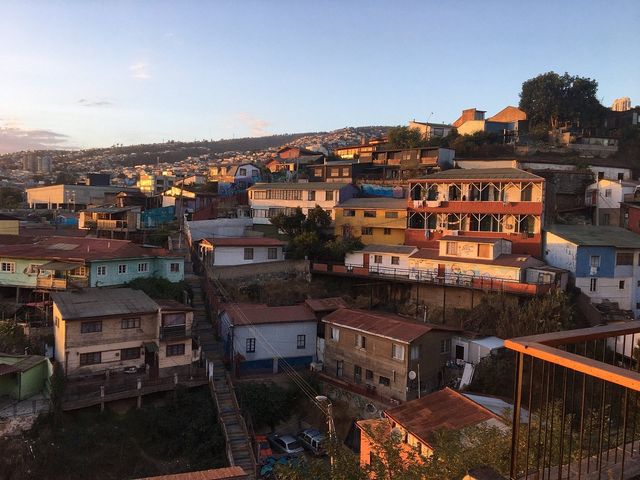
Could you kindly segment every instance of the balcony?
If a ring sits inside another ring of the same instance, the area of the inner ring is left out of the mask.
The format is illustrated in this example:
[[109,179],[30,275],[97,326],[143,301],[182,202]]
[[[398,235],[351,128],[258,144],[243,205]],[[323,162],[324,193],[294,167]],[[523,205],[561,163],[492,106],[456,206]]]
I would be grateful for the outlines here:
[[640,320],[584,329],[574,330],[506,340],[504,346],[515,352],[515,382],[510,479],[528,478],[569,479],[578,478],[637,478],[640,474],[640,372],[639,354]]
[[374,265],[349,265],[313,262],[310,267],[312,273],[327,274],[365,278],[384,278],[397,281],[426,284],[468,288],[488,292],[495,292],[531,296],[541,295],[557,288],[555,284],[547,283],[548,284],[525,283],[509,279],[477,277],[466,275],[451,274],[437,275],[429,272],[412,269],[393,268]]
[[42,277],[38,277],[36,281],[36,287],[41,289],[54,290],[66,290],[67,286],[67,279],[63,278]]
[[178,326],[164,326],[160,328],[160,340],[163,341],[179,340],[184,339],[191,338],[191,328],[184,325]]
[[[98,219],[85,219],[84,223],[84,227],[89,229],[93,229],[111,231],[129,231],[129,223],[125,220]],[[136,230],[133,227],[132,230]]]
[[512,201],[486,201],[476,200],[472,201],[468,200],[420,200],[408,199],[408,207],[413,210],[420,211],[426,211],[440,213],[470,213],[517,214],[542,215],[542,202]]

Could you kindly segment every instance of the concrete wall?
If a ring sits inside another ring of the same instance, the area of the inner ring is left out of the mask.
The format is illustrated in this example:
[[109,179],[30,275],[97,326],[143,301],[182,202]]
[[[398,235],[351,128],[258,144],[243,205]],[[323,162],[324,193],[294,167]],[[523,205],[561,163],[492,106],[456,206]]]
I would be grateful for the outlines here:
[[543,260],[550,265],[559,268],[565,269],[571,272],[575,272],[576,270],[577,246],[550,232],[545,232],[544,236],[543,251]]
[[[374,252],[366,252],[358,251],[356,252],[351,252],[346,254],[345,259],[345,265],[364,266],[364,256],[369,254],[369,271],[376,272],[393,274],[395,270],[405,270],[401,273],[406,275],[409,268],[409,254]],[[392,263],[392,257],[398,257],[398,264],[396,265]],[[381,263],[376,263],[375,258],[376,256],[381,256]]]
[[286,260],[277,262],[269,262],[254,264],[244,265],[207,267],[208,276],[214,278],[229,280],[233,279],[252,278],[267,276],[272,276],[276,277],[285,276],[307,277],[309,274],[309,262],[306,260]]
[[[248,247],[239,247],[223,246],[221,247],[216,247],[215,250],[214,260],[212,265],[217,266],[225,266],[250,265],[258,263],[275,262],[284,261],[283,246],[267,247],[260,246]],[[245,248],[253,248],[253,259],[247,261],[244,257]],[[275,248],[277,252],[277,255],[275,259],[269,259],[268,254],[269,248]]]

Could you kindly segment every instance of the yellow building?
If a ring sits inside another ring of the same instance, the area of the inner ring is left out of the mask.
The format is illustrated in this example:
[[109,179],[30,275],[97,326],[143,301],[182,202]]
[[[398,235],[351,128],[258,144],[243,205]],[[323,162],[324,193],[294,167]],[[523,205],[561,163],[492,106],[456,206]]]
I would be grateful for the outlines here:
[[19,219],[8,215],[0,214],[0,235],[19,235]]
[[406,199],[382,198],[352,198],[335,207],[335,235],[344,238],[360,237],[364,244],[383,244],[400,245],[404,244],[404,236],[406,227],[407,203]]

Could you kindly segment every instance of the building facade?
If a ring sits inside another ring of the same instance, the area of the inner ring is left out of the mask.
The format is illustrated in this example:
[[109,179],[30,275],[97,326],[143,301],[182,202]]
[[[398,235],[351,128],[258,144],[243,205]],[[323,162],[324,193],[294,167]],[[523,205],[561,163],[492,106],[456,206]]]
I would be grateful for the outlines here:
[[336,236],[346,239],[359,237],[364,244],[385,244],[398,245],[404,243],[407,207],[405,199],[383,198],[352,198],[335,207],[335,217],[334,230]]
[[410,180],[410,193],[407,216],[408,227],[405,236],[405,244],[431,248],[436,248],[439,238],[453,233],[458,235],[505,238],[511,241],[513,253],[521,253],[539,257],[541,253],[541,231],[543,220],[544,178],[521,170],[509,168],[490,169],[454,169],[436,173],[420,179]]
[[244,265],[271,262],[284,261],[284,249],[286,242],[271,238],[265,237],[222,237],[218,238],[210,238],[201,240],[199,246],[201,258],[204,264],[214,267],[217,266],[227,266]]
[[585,205],[592,208],[592,221],[594,225],[611,226],[620,226],[621,210],[621,203],[624,202],[626,196],[633,196],[640,182],[625,180],[612,180],[604,178],[588,186],[585,193]]

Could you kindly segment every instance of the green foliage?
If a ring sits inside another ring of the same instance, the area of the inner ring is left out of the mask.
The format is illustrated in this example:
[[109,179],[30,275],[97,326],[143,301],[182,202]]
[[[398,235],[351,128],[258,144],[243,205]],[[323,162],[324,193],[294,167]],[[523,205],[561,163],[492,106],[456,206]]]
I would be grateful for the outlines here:
[[330,214],[325,211],[321,206],[317,205],[312,209],[310,209],[306,216],[298,206],[293,214],[287,215],[283,213],[279,213],[270,219],[271,223],[279,229],[285,232],[289,239],[288,253],[290,257],[298,259],[309,258],[314,259],[323,257],[327,251],[326,244],[329,240],[327,233],[332,221]]
[[493,295],[483,298],[482,302],[474,308],[464,325],[466,329],[486,335],[495,335],[501,338],[508,338],[552,332],[571,328],[573,321],[573,308],[570,298],[565,292],[558,290],[534,298],[522,304],[515,303],[512,298],[501,295]]
[[179,391],[176,398],[165,406],[150,405],[138,410],[134,409],[123,415],[90,412],[64,413],[60,424],[56,424],[46,417],[37,422],[28,434],[28,440],[32,447],[33,457],[27,455],[25,467],[30,471],[29,476],[16,478],[85,479],[88,475],[95,480],[106,479],[137,478],[156,475],[221,467],[226,465],[224,439],[217,421],[215,407],[206,388],[197,390]]
[[426,146],[427,142],[424,137],[418,129],[415,129],[404,126],[398,126],[389,129],[387,133],[388,143],[389,148],[412,148]]
[[324,246],[324,250],[322,255],[324,259],[339,262],[343,262],[347,253],[362,249],[364,245],[359,237],[353,237],[355,238],[343,239],[336,239],[328,241]]
[[496,156],[513,153],[513,149],[503,144],[503,136],[496,133],[479,131],[469,135],[456,135],[451,141],[451,148],[456,149],[456,156],[464,157],[475,156]]
[[241,383],[235,388],[239,396],[239,401],[243,410],[248,413],[252,421],[254,428],[258,429],[268,425],[273,431],[278,423],[288,420],[293,413],[297,398],[300,393],[295,387],[291,386],[284,388],[273,383]]
[[509,398],[513,396],[513,388],[515,365],[513,352],[505,349],[502,349],[494,354],[482,358],[475,369],[472,382],[468,389],[469,391]]
[[78,179],[77,175],[74,174],[69,172],[64,171],[60,171],[57,175],[55,180],[55,184],[59,184],[72,185],[77,183]]
[[561,76],[552,71],[537,76],[524,82],[520,96],[520,108],[526,112],[531,126],[546,125],[552,128],[557,128],[560,122],[569,121],[584,125],[602,118],[606,109],[597,100],[597,81],[589,78],[572,76],[567,73]]
[[54,365],[53,374],[51,378],[50,398],[51,406],[51,413],[55,425],[59,425],[63,414],[62,405],[66,389],[66,379],[62,365],[58,361]]
[[143,291],[150,297],[154,299],[170,299],[180,302],[184,302],[184,292],[191,292],[188,284],[184,281],[174,283],[164,278],[158,277],[151,277],[147,278],[137,278],[125,284],[125,286],[134,289]]
[[24,333],[23,328],[13,321],[0,321],[0,351],[6,353],[23,354],[26,347],[30,347],[30,343]]
[[293,214],[288,215],[282,212],[270,218],[271,223],[280,230],[284,232],[291,240],[302,233],[306,217],[299,206],[297,207]]
[[0,206],[3,208],[7,208],[11,209],[19,207],[23,201],[23,194],[19,189],[12,187],[0,187]]

